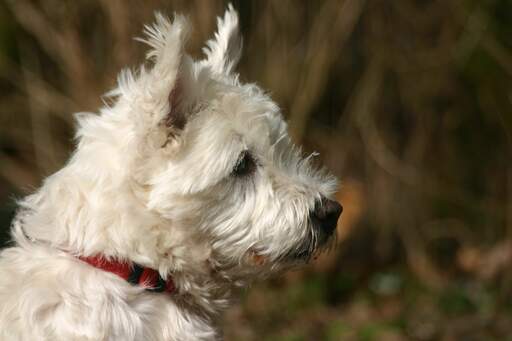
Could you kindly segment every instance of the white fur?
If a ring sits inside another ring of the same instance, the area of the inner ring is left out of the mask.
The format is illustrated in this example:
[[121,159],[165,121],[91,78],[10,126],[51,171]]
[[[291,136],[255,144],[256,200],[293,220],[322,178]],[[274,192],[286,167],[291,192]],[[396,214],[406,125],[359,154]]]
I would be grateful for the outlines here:
[[[179,15],[171,22],[158,13],[155,25],[146,27],[146,38],[141,39],[152,47],[148,55],[153,67],[121,72],[117,88],[109,93],[113,104],[102,108],[98,114],[78,113],[77,149],[64,168],[46,179],[40,189],[20,202],[20,210],[13,224],[14,245],[0,253],[0,340],[210,340],[219,337],[213,322],[215,314],[227,306],[233,289],[299,263],[289,256],[304,247],[304,240],[314,240],[315,235],[308,218],[317,198],[333,194],[335,180],[321,171],[314,170],[291,143],[278,107],[263,91],[253,84],[240,84],[233,70],[240,56],[241,41],[239,37],[237,14],[230,5],[223,19],[218,20],[218,33],[207,44],[205,60],[195,62],[182,51],[188,31],[187,21]],[[158,270],[163,277],[171,275],[178,287],[175,295],[149,293],[109,273],[94,268],[77,259],[76,255],[89,256],[98,254],[132,261]],[[248,150],[257,162],[256,172],[242,178],[233,176],[232,172],[243,150]],[[184,129],[162,123],[172,110],[181,110],[187,117]],[[179,104],[168,101],[178,79],[184,96]],[[319,247],[315,242],[308,247]]]

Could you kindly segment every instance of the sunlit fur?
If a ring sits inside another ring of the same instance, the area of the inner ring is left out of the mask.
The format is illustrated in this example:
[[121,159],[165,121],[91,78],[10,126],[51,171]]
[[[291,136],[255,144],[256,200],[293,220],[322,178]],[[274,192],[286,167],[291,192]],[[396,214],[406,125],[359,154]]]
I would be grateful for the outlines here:
[[[76,150],[64,168],[46,179],[39,190],[22,200],[12,228],[13,245],[0,253],[0,340],[209,340],[220,337],[213,322],[215,314],[228,305],[232,290],[260,278],[306,261],[318,248],[315,231],[307,218],[317,198],[333,194],[335,180],[324,172],[314,169],[290,141],[278,106],[257,85],[240,83],[234,71],[241,49],[236,12],[229,6],[213,40],[207,42],[205,60],[193,61],[183,50],[189,28],[183,16],[175,16],[172,22],[158,13],[154,25],[146,27],[146,35],[141,40],[150,46],[148,66],[121,72],[117,87],[105,97],[106,106],[97,113],[77,113]],[[177,294],[149,293],[111,274],[94,268],[77,259],[76,255],[88,256],[97,254],[138,263],[158,270],[163,277],[171,275],[177,286]],[[233,175],[233,170],[245,150],[255,159],[255,172],[242,176]],[[168,114],[179,110],[187,118],[183,129],[165,123]],[[175,103],[168,99],[179,81],[182,99]]]

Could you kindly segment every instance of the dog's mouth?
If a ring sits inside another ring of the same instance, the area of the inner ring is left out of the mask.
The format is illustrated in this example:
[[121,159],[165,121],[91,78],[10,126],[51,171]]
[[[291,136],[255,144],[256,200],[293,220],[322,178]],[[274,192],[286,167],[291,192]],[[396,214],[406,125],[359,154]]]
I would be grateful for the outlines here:
[[312,221],[312,227],[309,232],[307,236],[299,246],[287,255],[288,260],[294,262],[308,262],[312,259],[316,258],[320,254],[329,250],[336,244],[336,236],[335,229],[329,232],[325,232],[325,230],[317,229]]

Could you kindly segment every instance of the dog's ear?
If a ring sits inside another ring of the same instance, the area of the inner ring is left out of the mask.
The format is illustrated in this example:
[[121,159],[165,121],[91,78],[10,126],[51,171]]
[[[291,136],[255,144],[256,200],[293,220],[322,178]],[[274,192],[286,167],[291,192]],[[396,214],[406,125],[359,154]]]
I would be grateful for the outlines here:
[[241,56],[242,46],[242,39],[239,30],[239,26],[238,13],[234,10],[233,6],[229,4],[223,18],[217,17],[217,31],[214,36],[214,38],[208,41],[202,51],[206,54],[206,59],[201,62],[207,65],[217,74],[229,74],[236,66]]
[[137,78],[129,70],[120,76],[119,83],[120,94],[137,101],[137,104],[143,106],[142,111],[149,113],[143,118],[146,122],[150,118],[150,125],[163,124],[169,129],[169,135],[174,135],[184,128],[186,121],[186,109],[189,104],[186,94],[190,77],[191,60],[185,53],[184,49],[189,30],[188,21],[182,15],[175,15],[174,20],[170,21],[166,16],[156,12],[156,23],[144,27],[145,37],[135,39],[145,43],[151,47],[146,56],[152,65],[148,68],[142,67]]

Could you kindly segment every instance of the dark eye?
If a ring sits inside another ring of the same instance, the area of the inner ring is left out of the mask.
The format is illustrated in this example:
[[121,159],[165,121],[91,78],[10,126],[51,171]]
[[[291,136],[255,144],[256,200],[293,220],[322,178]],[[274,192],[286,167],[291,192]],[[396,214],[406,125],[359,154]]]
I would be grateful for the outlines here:
[[235,176],[240,177],[252,174],[256,169],[256,163],[254,159],[248,151],[243,151],[240,155],[240,156],[233,170],[232,174]]

